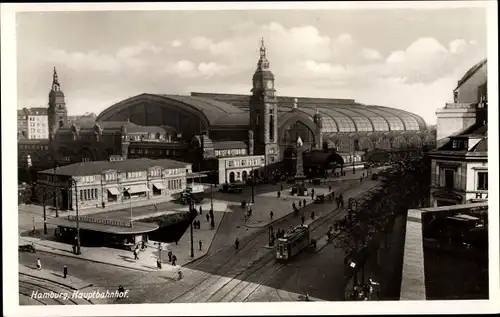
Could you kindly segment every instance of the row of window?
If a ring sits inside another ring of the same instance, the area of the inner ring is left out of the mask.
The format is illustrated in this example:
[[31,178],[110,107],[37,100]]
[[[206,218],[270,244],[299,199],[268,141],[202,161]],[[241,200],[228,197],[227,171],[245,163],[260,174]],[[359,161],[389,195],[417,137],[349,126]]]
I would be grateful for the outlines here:
[[94,200],[98,198],[98,193],[97,189],[82,189],[84,190],[80,190],[80,201],[90,200]]
[[130,148],[129,150],[131,154],[135,154],[146,155],[150,154],[155,155],[160,155],[173,156],[177,155],[177,151],[174,149],[144,149],[140,148],[138,149],[134,148]]
[[131,179],[145,177],[145,172],[141,171],[136,171],[138,172],[127,172],[126,175],[127,178]]
[[[227,163],[227,167],[236,167],[251,166],[255,166],[264,164],[264,158],[259,158],[261,159],[252,159],[232,160],[228,160]],[[260,164],[259,162],[260,160]]]
[[45,122],[41,122],[43,123],[37,122],[35,125],[35,122],[30,122],[30,127],[36,127],[34,126],[41,127],[39,126],[44,127],[48,126],[47,125],[47,123]]
[[95,182],[95,176],[82,176],[81,179],[81,183],[91,183]]
[[[455,184],[456,172],[454,169],[444,169],[440,181],[440,185],[444,187],[445,188],[451,189],[455,188]],[[488,190],[488,172],[478,172],[477,175],[476,190]]]
[[228,150],[215,150],[215,153],[216,157],[234,156],[241,155],[247,155],[247,149],[232,149]]
[[180,179],[177,179],[173,180],[168,180],[167,187],[169,190],[173,190],[182,189],[182,180]]
[[35,149],[44,150],[48,150],[48,146],[46,145],[34,145],[20,144],[19,147],[21,149]]
[[[147,172],[143,171],[139,171],[137,172],[128,172],[126,175],[127,178],[131,179],[145,177]],[[117,177],[117,173],[107,173],[105,176],[105,180],[108,181],[116,181],[118,176]],[[155,177],[159,177],[163,174],[161,169],[155,169],[150,171],[150,176]],[[173,175],[180,174],[182,170],[180,169],[168,169],[170,170],[166,170],[165,175]]]

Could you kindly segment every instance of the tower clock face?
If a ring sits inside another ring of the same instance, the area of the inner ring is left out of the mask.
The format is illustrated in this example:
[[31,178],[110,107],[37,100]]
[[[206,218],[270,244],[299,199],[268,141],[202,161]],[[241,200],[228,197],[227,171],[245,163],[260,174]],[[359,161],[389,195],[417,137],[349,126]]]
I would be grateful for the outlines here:
[[273,87],[273,82],[272,80],[268,80],[266,83],[267,90],[268,89],[272,89]]

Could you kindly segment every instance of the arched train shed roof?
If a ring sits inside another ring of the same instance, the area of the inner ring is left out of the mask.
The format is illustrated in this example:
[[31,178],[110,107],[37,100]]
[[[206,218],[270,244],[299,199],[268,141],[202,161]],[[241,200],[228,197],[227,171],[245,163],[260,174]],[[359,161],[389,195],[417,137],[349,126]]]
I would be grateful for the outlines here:
[[[349,99],[299,98],[297,109],[293,109],[293,97],[278,97],[279,112],[284,115],[286,112],[297,111],[301,113],[312,121],[317,111],[321,114],[324,133],[347,132],[411,131],[419,131],[424,130],[428,127],[425,122],[420,116],[403,110],[380,106],[359,104]],[[191,96],[183,95],[143,94],[122,101],[104,110],[98,117],[97,121],[105,121],[117,112],[125,109],[139,102],[153,101],[161,105],[177,107],[193,112],[202,118],[211,126],[249,126],[249,114],[248,107],[241,106],[250,102],[250,96],[236,95],[232,99],[230,94],[209,94],[197,93]],[[238,99],[237,106],[229,101]],[[246,97],[249,101],[243,101]]]

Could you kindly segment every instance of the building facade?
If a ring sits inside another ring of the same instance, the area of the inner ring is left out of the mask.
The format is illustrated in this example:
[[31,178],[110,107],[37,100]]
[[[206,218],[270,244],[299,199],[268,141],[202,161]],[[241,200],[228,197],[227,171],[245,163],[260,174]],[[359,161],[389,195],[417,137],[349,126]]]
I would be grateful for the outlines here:
[[[352,153],[353,146],[358,151],[365,151],[416,148],[435,143],[435,136],[428,129],[423,119],[417,115],[402,110],[372,105],[361,104],[351,99],[335,99],[279,96],[265,46],[262,41],[256,70],[253,74],[249,95],[202,93],[193,92],[189,95],[141,94],[116,103],[100,113],[94,121],[71,121],[68,116],[65,99],[55,68],[49,97],[48,118],[51,160],[60,165],[86,161],[105,160],[114,155],[120,155],[124,158],[169,158],[192,163],[195,170],[209,166],[213,171],[220,172],[219,158],[233,156],[238,160],[243,154],[251,159],[255,156],[264,156],[263,172],[268,174],[278,168],[283,168],[283,162],[296,156],[296,141],[300,137],[307,151],[322,150],[324,143],[331,149],[344,153]],[[219,180],[227,177],[225,173],[215,177]],[[349,159],[352,155],[344,155]]]
[[[438,112],[438,135],[443,136],[443,133],[452,133],[441,139],[441,145],[435,150],[428,153],[431,160],[432,180],[430,195],[430,202],[433,207],[488,201],[488,149],[487,126],[487,94],[486,59],[471,68],[458,83],[457,87],[454,92],[457,101],[462,103],[452,105],[464,110],[471,116],[466,120],[463,116],[457,121],[442,117],[444,112]],[[450,126],[439,126],[448,121]],[[448,103],[444,110],[450,110]],[[467,108],[461,108],[464,104]]]
[[[61,210],[69,209],[74,211],[78,202],[78,209],[99,208],[112,205],[126,204],[130,202],[160,198],[164,201],[173,199],[186,188],[187,176],[192,173],[191,164],[165,159],[161,160],[141,159],[132,159],[124,160],[118,156],[106,161],[100,161],[77,163],[38,172],[37,196],[41,203],[48,192],[51,199],[46,201],[46,205],[58,206]],[[77,181],[76,187],[70,185],[71,180]]]
[[447,103],[444,108],[438,109],[436,113],[437,117],[437,139],[440,146],[446,141],[445,138],[462,131],[474,125],[477,121],[481,122],[486,119],[486,110],[483,105],[487,104],[487,60],[485,59],[475,65],[468,71],[464,75],[458,82],[456,87],[453,92],[453,103]]
[[34,107],[30,108],[23,108],[22,110],[18,110],[18,118],[17,116],[18,124],[18,138],[23,137],[27,139],[48,139],[49,137],[48,117],[47,113],[47,109],[42,107]]

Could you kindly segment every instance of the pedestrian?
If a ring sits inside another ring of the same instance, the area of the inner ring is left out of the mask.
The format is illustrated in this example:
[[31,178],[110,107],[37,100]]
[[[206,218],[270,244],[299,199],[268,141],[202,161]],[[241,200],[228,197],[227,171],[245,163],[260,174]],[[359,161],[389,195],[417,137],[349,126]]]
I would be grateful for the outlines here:
[[75,255],[76,253],[76,245],[74,245],[72,246],[73,252]]
[[311,191],[311,192],[314,196],[315,190],[314,192],[314,187]]
[[277,193],[277,198],[279,199],[281,195],[281,193],[279,190]]
[[183,276],[182,273],[183,272],[179,269],[177,272],[178,278],[178,280],[181,280]]
[[172,256],[173,254],[170,250],[168,253],[169,263],[172,261]]
[[160,259],[157,259],[157,268],[160,269],[162,268],[162,265]]
[[312,192],[311,195],[311,199],[314,200],[314,192]]
[[210,219],[210,217],[208,213],[207,212],[206,217],[208,223]]
[[294,211],[296,209],[296,205],[295,202],[292,202],[292,207]]
[[175,255],[172,255],[172,265],[175,266],[176,266],[176,261],[177,259]]
[[332,186],[330,184],[329,186],[329,192],[333,191],[332,190]]
[[235,243],[235,249],[238,250],[239,246],[240,243],[238,238],[236,238]]
[[270,220],[272,221],[273,220],[273,216],[274,214],[272,210],[270,212]]
[[303,207],[302,206],[302,201],[299,200],[299,208]]
[[42,269],[40,258],[37,258],[37,263],[36,261],[37,265],[37,269],[40,270]]
[[303,201],[303,205],[305,208],[306,204],[306,199],[304,199]]
[[136,248],[133,253],[134,253],[134,260],[139,260],[138,253],[137,249],[138,250],[137,248]]
[[103,200],[102,205],[103,210],[105,207],[105,202]]
[[202,242],[203,241],[199,240],[199,249],[201,252],[202,248]]
[[363,179],[363,177],[360,177],[360,183],[362,183]]
[[202,215],[202,207],[200,204],[199,210],[199,214]]
[[67,271],[67,267],[68,266],[64,265],[63,270],[63,274],[64,278],[67,278],[68,270]]
[[313,210],[311,213],[311,219],[314,219],[315,217],[315,213]]
[[303,226],[305,221],[305,217],[303,214],[301,217],[301,225]]

